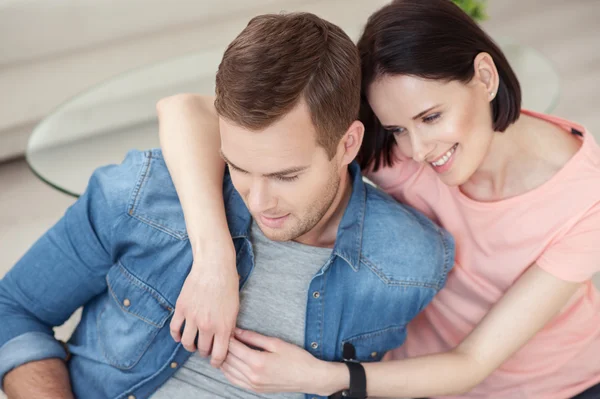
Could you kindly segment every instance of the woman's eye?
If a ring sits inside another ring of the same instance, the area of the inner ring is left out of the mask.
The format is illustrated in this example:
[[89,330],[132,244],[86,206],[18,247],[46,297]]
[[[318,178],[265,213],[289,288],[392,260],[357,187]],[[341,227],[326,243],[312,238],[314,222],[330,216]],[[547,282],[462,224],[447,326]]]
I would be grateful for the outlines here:
[[429,123],[433,122],[439,118],[440,117],[440,113],[436,113],[429,115],[423,118],[423,120],[424,122]]
[[276,176],[277,180],[279,180],[285,182],[289,182],[294,181],[298,179],[298,175],[294,175],[296,176]]
[[401,127],[396,127],[398,128],[392,128],[386,129],[389,133],[394,135],[396,136],[401,135],[406,132],[406,129]]

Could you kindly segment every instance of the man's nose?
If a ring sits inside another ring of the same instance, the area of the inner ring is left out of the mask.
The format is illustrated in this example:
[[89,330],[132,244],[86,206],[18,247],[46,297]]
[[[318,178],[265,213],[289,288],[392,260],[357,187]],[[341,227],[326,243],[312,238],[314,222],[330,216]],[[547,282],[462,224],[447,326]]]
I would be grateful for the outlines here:
[[267,179],[259,178],[254,181],[251,186],[249,190],[248,197],[248,205],[252,213],[261,213],[274,207],[276,202],[270,191]]

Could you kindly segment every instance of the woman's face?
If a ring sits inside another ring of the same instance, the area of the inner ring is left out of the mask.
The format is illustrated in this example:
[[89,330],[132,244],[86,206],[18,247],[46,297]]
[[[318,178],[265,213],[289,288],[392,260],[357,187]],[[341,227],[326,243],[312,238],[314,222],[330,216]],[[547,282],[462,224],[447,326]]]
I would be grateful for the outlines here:
[[445,184],[455,186],[465,183],[481,165],[488,151],[493,135],[490,101],[493,96],[478,79],[474,79],[467,84],[456,81],[428,80],[408,75],[381,76],[370,86],[367,94],[370,105],[383,126],[390,134],[394,134],[398,148],[404,156],[412,158],[416,161],[425,163],[434,170]]

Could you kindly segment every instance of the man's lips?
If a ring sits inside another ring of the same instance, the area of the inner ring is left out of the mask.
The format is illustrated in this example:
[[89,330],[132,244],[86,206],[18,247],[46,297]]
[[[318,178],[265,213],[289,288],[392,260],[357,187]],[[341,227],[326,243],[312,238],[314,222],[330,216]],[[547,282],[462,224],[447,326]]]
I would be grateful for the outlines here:
[[278,228],[281,227],[289,215],[290,214],[275,217],[263,215],[261,213],[260,218],[261,222],[268,227],[274,228]]

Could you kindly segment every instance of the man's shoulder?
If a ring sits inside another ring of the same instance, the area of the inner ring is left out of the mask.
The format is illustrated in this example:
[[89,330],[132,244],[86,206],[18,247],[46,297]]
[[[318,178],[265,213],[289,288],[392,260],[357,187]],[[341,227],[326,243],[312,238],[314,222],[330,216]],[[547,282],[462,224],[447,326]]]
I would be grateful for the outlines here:
[[183,213],[180,202],[161,150],[154,149],[146,151],[133,150],[128,152],[125,158],[120,164],[105,166],[97,169],[91,179],[88,190],[92,196],[101,196],[104,202],[111,208],[116,208],[143,223],[179,239],[186,239],[187,235]]
[[[401,230],[419,231],[434,238],[440,235],[444,230],[419,211],[408,205],[399,202],[389,195],[369,184],[365,184],[366,190],[366,207],[365,228],[385,231],[391,236],[397,236],[405,233]],[[392,226],[401,227],[393,229]],[[383,224],[383,222],[390,222]]]
[[400,281],[410,280],[416,283],[438,285],[444,283],[446,275],[453,265],[455,248],[453,239],[449,233],[437,225],[423,214],[410,206],[400,203],[390,196],[366,183],[366,200],[362,244],[362,261],[379,270],[382,274]]
[[[143,151],[134,150],[129,151],[122,163],[117,165],[109,165],[96,170],[89,185],[96,185],[93,195],[97,195],[100,190],[106,202],[118,204],[119,209],[141,222],[181,240],[187,239],[187,231],[182,207],[176,190],[161,150],[157,149]],[[223,194],[228,220],[231,224],[247,214],[243,201],[234,188],[229,174],[226,169],[223,182]]]

